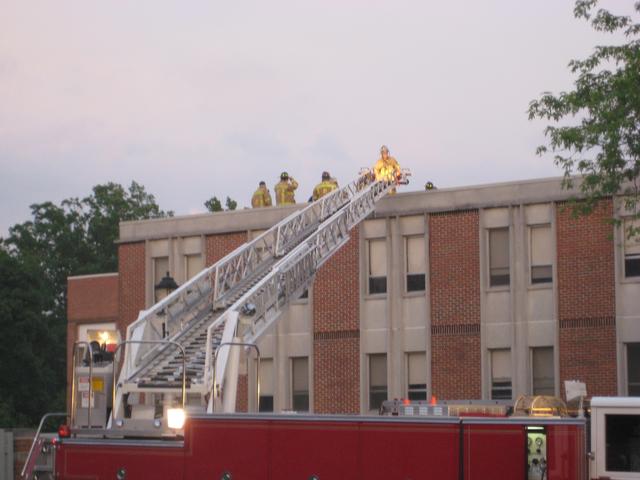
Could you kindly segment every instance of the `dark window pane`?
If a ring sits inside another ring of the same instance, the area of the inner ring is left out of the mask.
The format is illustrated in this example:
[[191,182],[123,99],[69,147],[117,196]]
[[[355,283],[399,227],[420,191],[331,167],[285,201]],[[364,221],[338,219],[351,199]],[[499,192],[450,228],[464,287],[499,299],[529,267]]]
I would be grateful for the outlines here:
[[629,396],[640,396],[640,343],[631,343],[627,345],[627,361],[628,383],[628,391]]
[[294,411],[301,412],[309,412],[309,396],[308,392],[299,392],[301,393],[294,392],[292,396],[292,401],[293,399],[292,406]]
[[299,299],[308,299],[308,293],[309,295],[308,289],[304,289],[306,290],[300,295]]
[[606,436],[605,440],[606,450],[606,470],[618,472],[640,472],[640,457],[638,447],[640,444],[640,415],[610,415],[605,415],[605,424]]
[[497,268],[491,269],[490,276],[490,286],[502,286],[510,284],[510,276],[508,268]]
[[378,410],[382,404],[382,402],[387,400],[387,386],[381,387],[370,387],[369,402],[369,410]]
[[425,400],[427,399],[426,384],[410,384],[408,391],[408,399],[414,401]]
[[545,266],[531,266],[531,280],[532,284],[545,283],[552,283],[552,265],[547,265]]
[[640,255],[627,255],[625,258],[625,277],[635,277],[640,276]]
[[507,399],[512,399],[512,386],[511,381],[494,381],[492,384],[491,398],[496,400]]
[[369,277],[369,294],[381,294],[387,292],[387,280],[386,276],[384,277]]
[[425,291],[425,274],[407,274],[407,292],[418,291]]
[[259,412],[273,412],[273,396],[260,396],[259,405]]

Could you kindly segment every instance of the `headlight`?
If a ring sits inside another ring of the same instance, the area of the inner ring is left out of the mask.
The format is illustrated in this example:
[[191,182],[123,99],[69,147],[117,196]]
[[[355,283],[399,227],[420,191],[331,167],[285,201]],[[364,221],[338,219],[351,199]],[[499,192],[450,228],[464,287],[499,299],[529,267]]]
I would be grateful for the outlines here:
[[169,408],[167,411],[167,424],[170,429],[182,429],[184,425],[185,419],[186,418],[185,411],[181,408]]

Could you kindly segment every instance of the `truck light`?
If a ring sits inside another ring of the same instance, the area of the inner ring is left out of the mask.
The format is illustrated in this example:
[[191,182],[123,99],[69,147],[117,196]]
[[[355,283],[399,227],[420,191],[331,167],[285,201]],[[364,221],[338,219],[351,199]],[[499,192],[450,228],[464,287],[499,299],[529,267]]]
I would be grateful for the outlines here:
[[71,434],[70,433],[70,429],[68,425],[64,424],[59,426],[58,430],[58,434],[60,438],[69,438]]
[[182,429],[184,425],[185,419],[186,418],[185,411],[181,408],[169,408],[167,411],[167,421],[169,429]]

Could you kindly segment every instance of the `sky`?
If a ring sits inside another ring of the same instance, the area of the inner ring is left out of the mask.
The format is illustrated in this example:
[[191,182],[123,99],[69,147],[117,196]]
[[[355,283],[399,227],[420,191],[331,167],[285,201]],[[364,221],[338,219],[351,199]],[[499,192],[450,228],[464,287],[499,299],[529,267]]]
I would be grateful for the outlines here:
[[[610,37],[593,31],[585,21],[573,19],[573,0],[497,0],[448,2],[425,0],[239,0],[231,2],[212,0],[168,1],[0,0],[0,236],[6,236],[9,226],[30,219],[30,204],[89,195],[93,185],[114,181],[127,186],[134,179],[154,195],[161,208],[180,215],[205,212],[204,202],[213,195],[237,199],[240,208],[248,205],[259,180],[265,180],[272,190],[282,170],[299,180],[298,201],[306,201],[324,169],[345,184],[378,159],[380,145],[387,144],[402,166],[412,170],[412,183],[400,191],[421,190],[428,179],[441,188],[561,175],[550,156],[537,157],[534,148],[544,142],[544,122],[527,120],[527,104],[545,91],[570,90],[574,78],[567,68],[568,60],[587,56],[595,45],[610,43]],[[618,13],[631,13],[631,0],[610,0],[601,4]]]

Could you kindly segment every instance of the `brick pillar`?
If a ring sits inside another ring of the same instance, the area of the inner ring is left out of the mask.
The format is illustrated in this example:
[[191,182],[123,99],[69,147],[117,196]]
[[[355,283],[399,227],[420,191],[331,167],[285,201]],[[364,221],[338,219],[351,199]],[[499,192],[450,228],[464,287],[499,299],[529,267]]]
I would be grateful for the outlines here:
[[235,233],[209,235],[206,238],[206,265],[210,266],[240,246],[248,241],[247,234],[246,232],[239,232]]
[[238,382],[236,398],[236,406],[235,408],[236,412],[248,412],[248,378],[247,374],[239,374],[238,377]]
[[432,381],[431,392],[439,398],[448,399],[481,398],[480,284],[479,233],[479,214],[477,210],[430,214],[429,223],[431,324],[432,343],[431,348],[432,372]]
[[564,396],[564,380],[580,380],[586,382],[588,395],[617,395],[616,366],[615,284],[613,227],[605,221],[613,216],[613,202],[608,199],[602,201],[591,215],[572,219],[571,210],[565,203],[557,205],[557,265],[559,321],[559,349],[561,390]]
[[358,413],[360,409],[360,396],[359,345],[360,341],[359,318],[359,230],[357,226],[351,232],[351,239],[322,266],[315,278],[313,296],[314,371],[314,413],[335,413],[339,414]]
[[139,312],[145,308],[145,283],[146,279],[145,258],[145,246],[144,242],[139,242],[135,243],[120,244],[118,258],[119,264],[118,268],[119,276],[119,318],[117,324],[121,337],[125,339],[127,326],[137,319]]

